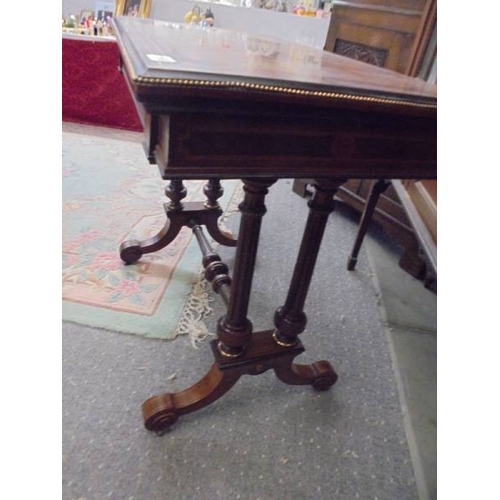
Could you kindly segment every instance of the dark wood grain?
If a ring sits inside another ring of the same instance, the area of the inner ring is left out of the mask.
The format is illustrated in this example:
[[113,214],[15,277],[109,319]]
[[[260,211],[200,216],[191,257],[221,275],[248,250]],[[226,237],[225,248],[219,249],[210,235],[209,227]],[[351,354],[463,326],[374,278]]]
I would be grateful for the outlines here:
[[274,180],[248,179],[243,179],[244,185],[244,198],[239,207],[241,216],[232,283],[232,291],[226,315],[221,317],[217,325],[217,333],[220,340],[220,348],[223,353],[231,357],[243,354],[247,345],[251,339],[252,331],[252,324],[247,316],[248,308],[257,253],[262,218],[266,212],[264,200],[270,186],[275,182]]
[[[308,365],[293,364],[293,358],[305,351],[298,337],[307,324],[304,306],[329,213],[333,210],[333,194],[346,179],[369,178],[432,179],[436,177],[436,87],[419,80],[333,54],[275,40],[215,29],[210,30],[160,21],[117,17],[114,21],[125,76],[145,122],[144,148],[149,161],[158,165],[162,178],[171,181],[173,206],[166,212],[171,224],[186,224],[193,228],[201,248],[208,279],[227,303],[227,312],[217,322],[217,340],[211,342],[215,364],[200,381],[184,391],[152,397],[143,404],[145,428],[159,432],[165,431],[181,416],[211,404],[228,391],[242,375],[258,375],[272,368],[279,379],[289,384],[308,384],[318,390],[327,390],[337,381],[337,374],[325,359]],[[265,197],[273,183],[280,178],[314,178],[315,193],[309,205],[310,212],[285,303],[275,314],[275,329],[255,333],[248,312],[262,219],[266,211]],[[241,217],[232,277],[203,234],[201,224],[216,232],[220,186],[218,180],[225,178],[243,179],[244,197],[239,207]],[[207,202],[199,207],[182,202],[180,182],[184,179],[210,179],[205,189]]]
[[145,254],[155,252],[165,247],[175,239],[184,225],[192,227],[193,221],[201,225],[205,225],[211,236],[219,243],[228,246],[236,246],[237,242],[232,236],[222,232],[217,222],[224,211],[220,208],[208,208],[204,202],[186,202],[180,206],[176,205],[172,207],[167,203],[164,204],[167,220],[161,230],[155,235],[149,239],[140,241],[135,239],[122,242],[120,246],[120,257],[127,264],[133,264]]
[[159,123],[160,136],[169,138],[158,143],[155,150],[156,160],[163,178],[198,178],[202,175],[229,178],[250,176],[291,178],[303,176],[306,171],[309,177],[321,177],[332,176],[341,177],[380,178],[434,178],[436,174],[436,119],[417,117],[410,121],[406,118],[383,114],[351,111],[326,117],[318,113],[300,117],[288,114],[280,114],[271,116],[253,115],[234,116],[223,113],[177,113]]
[[404,2],[392,2],[390,6],[386,2],[370,3],[348,0],[334,2],[324,49],[338,54],[405,74],[410,74],[409,69],[412,65],[415,45],[420,41],[421,24],[423,16],[423,5],[416,8],[404,8]]
[[[115,18],[115,22],[125,75],[135,99],[144,108],[144,122],[150,124],[145,135],[145,146],[150,162],[157,163],[163,179],[228,178],[254,177],[285,178],[309,177],[378,178],[436,178],[436,86],[398,73],[326,52],[273,40],[220,30],[207,30],[145,19]],[[170,56],[175,62],[157,61]]]
[[[436,87],[417,79],[410,79],[382,68],[367,68],[361,63],[319,50],[266,37],[257,37],[249,34],[218,29],[207,30],[196,26],[144,19],[116,17],[114,23],[119,45],[125,49],[122,57],[134,91],[141,101],[146,95],[162,95],[167,98],[172,90],[176,96],[192,87],[208,90],[232,91],[228,99],[248,98],[245,94],[267,93],[272,95],[285,94],[284,89],[290,90],[285,97],[288,102],[297,101],[297,94],[302,98],[312,96],[306,92],[339,92],[345,96],[338,99],[350,100],[354,97],[376,97],[388,99],[401,99],[402,103],[416,102],[431,103],[436,94]],[[315,95],[319,99],[325,101],[331,97]],[[307,91],[298,94],[292,91]]]
[[161,434],[168,430],[181,416],[203,408],[217,400],[233,387],[242,375],[259,375],[270,369],[274,370],[278,378],[285,383],[293,385],[311,385],[315,390],[322,391],[329,389],[337,380],[338,376],[327,361],[319,361],[309,365],[294,364],[293,359],[304,351],[303,346],[299,343],[292,347],[284,347],[277,345],[273,338],[273,330],[254,333],[245,353],[236,359],[225,357],[220,353],[217,340],[211,343],[215,361],[207,374],[199,381],[185,390],[175,393],[167,393],[149,398],[143,403],[142,408],[145,425],[147,429]]
[[297,336],[305,330],[307,319],[303,310],[323,236],[329,214],[334,210],[334,195],[339,186],[343,183],[344,179],[324,179],[315,181],[315,192],[309,203],[309,213],[297,259],[286,299],[285,304],[276,311],[274,318],[276,329],[276,341],[285,346],[293,345],[298,341]]
[[371,187],[367,202],[365,207],[359,224],[357,233],[354,244],[348,259],[347,269],[351,271],[356,267],[357,259],[361,246],[362,242],[366,233],[380,196],[390,185],[390,181],[386,181],[385,179],[379,179],[378,181],[374,182]]

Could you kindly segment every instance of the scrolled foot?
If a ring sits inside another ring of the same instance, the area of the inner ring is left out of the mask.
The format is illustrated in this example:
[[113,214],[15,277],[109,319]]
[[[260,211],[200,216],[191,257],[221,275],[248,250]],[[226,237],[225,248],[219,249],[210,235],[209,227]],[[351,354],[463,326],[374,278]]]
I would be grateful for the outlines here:
[[170,394],[163,394],[165,395],[152,397],[143,403],[142,407],[145,427],[149,430],[161,435],[171,427],[178,420],[179,415],[175,408]]
[[127,264],[132,264],[139,260],[143,254],[142,249],[138,240],[129,240],[124,242],[120,246],[120,258]]
[[238,380],[241,375],[241,371],[237,369],[221,371],[215,362],[208,373],[194,385],[183,391],[174,393],[168,393],[150,398],[143,403],[142,410],[145,427],[149,430],[161,434],[168,430],[177,421],[179,417],[186,414],[200,409],[212,403],[226,393]]
[[145,427],[149,430],[156,432],[160,436],[164,434],[178,419],[178,415],[174,413],[168,412],[162,412],[155,415],[149,419],[145,423]]
[[278,378],[284,383],[292,385],[311,385],[315,390],[322,391],[326,391],[336,383],[338,376],[328,361],[319,361],[309,365],[304,365],[292,363],[283,364],[275,368],[275,372]]
[[338,376],[328,361],[319,361],[311,365],[312,370],[316,375],[312,380],[311,384],[314,389],[320,391],[326,391],[336,383]]

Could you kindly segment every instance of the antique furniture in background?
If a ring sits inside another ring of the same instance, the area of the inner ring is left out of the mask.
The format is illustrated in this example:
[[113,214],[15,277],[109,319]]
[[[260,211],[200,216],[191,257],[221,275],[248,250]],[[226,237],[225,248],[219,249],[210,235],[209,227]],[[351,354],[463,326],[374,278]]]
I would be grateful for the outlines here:
[[349,1],[334,1],[331,18],[324,49],[329,51],[411,76],[418,76],[436,21],[436,0],[347,0]]
[[[165,245],[181,223],[192,228],[202,252],[206,278],[228,307],[217,323],[217,339],[211,342],[215,362],[203,379],[184,391],[150,397],[142,405],[145,428],[160,433],[169,428],[181,415],[200,409],[227,393],[243,374],[258,375],[270,369],[286,384],[311,385],[318,390],[327,390],[337,381],[337,374],[326,359],[308,365],[294,364],[293,359],[305,350],[298,336],[306,329],[307,317],[303,310],[328,217],[334,207],[333,196],[347,179],[434,179],[436,175],[436,86],[394,72],[315,49],[241,33],[145,19],[120,17],[113,19],[125,76],[144,123],[144,150],[150,162],[157,164],[162,178],[168,181],[165,227],[152,240],[123,242],[120,257],[130,265],[144,254]],[[284,304],[276,309],[273,328],[254,333],[248,309],[266,195],[270,187],[280,178],[311,178],[315,190],[309,203],[309,214]],[[231,273],[208,242],[203,230],[218,213],[219,179],[242,178],[244,191],[234,267]],[[183,179],[207,179],[205,204],[185,202]]]
[[417,237],[421,251],[421,256],[425,266],[423,270],[424,274],[421,278],[427,288],[437,291],[437,183],[433,180],[423,180],[419,181],[411,180],[401,181],[393,179],[392,183],[404,208],[407,216]]
[[[325,45],[325,50],[377,66],[387,68],[411,76],[417,76],[435,83],[437,7],[436,0],[349,0],[334,2],[330,24]],[[405,249],[400,261],[401,267],[418,279],[423,279],[430,288],[435,289],[435,279],[428,275],[436,273],[436,267],[429,264],[428,247],[420,240],[429,236],[415,230],[415,220],[411,220],[404,205],[393,186],[382,181],[377,183],[367,180],[351,180],[339,189],[336,197],[362,214],[359,234],[348,262],[348,269],[353,269],[363,237],[371,218],[382,226],[391,238],[395,239]],[[295,182],[294,189],[299,194],[307,193],[307,179]],[[436,180],[419,185],[421,191],[429,188],[433,193],[437,191]],[[411,194],[404,194],[407,201],[411,202]]]

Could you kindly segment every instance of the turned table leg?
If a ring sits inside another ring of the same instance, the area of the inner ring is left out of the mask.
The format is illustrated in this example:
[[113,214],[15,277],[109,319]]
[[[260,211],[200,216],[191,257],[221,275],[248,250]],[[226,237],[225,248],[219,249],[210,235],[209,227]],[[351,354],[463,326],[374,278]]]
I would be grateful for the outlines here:
[[220,319],[217,326],[217,332],[221,354],[230,357],[236,357],[242,354],[252,335],[252,325],[247,317],[248,307],[257,252],[262,218],[266,212],[264,201],[269,187],[277,181],[273,180],[253,180],[243,179],[244,187],[244,198],[239,207],[241,214],[238,241],[231,287],[232,291],[228,305],[227,314]]
[[278,364],[286,363],[288,359],[304,351],[301,346],[286,352],[281,351],[271,338],[272,331],[258,333],[252,338],[252,325],[247,316],[250,295],[260,232],[261,220],[266,211],[264,200],[268,189],[276,180],[244,180],[244,199],[240,205],[241,217],[234,269],[234,275],[231,280],[227,275],[227,266],[220,261],[220,257],[212,250],[202,232],[195,213],[188,224],[192,227],[204,256],[203,263],[209,281],[213,282],[214,290],[222,294],[227,303],[227,314],[220,319],[217,326],[218,340],[211,342],[215,361],[208,373],[198,382],[184,391],[154,396],[145,401],[142,406],[144,421],[146,428],[161,434],[177,421],[180,416],[207,406],[225,394],[238,380],[244,374],[257,375],[271,367],[266,360],[273,357],[279,358]]
[[[343,179],[315,180],[315,191],[312,198],[308,203],[310,210],[297,260],[292,277],[285,304],[276,311],[274,321],[276,327],[273,336],[277,344],[285,348],[298,344],[298,335],[304,331],[307,321],[307,317],[303,310],[323,236],[329,215],[334,209],[334,195],[337,189],[344,181]],[[285,382],[291,384],[310,384],[319,389],[327,389],[337,381],[337,375],[331,366],[327,361],[320,361],[311,365],[284,365],[275,370],[278,377]]]
[[210,342],[215,361],[207,374],[198,382],[186,390],[176,393],[168,393],[150,398],[142,404],[145,428],[161,434],[183,415],[205,407],[224,395],[243,375],[260,375],[271,368],[282,382],[294,385],[310,385],[317,390],[328,390],[337,380],[337,375],[328,361],[322,360],[308,365],[296,364],[292,361],[305,350],[297,336],[304,331],[307,319],[303,310],[328,217],[334,207],[333,195],[343,179],[315,181],[316,190],[309,203],[310,211],[285,304],[275,312],[275,329],[254,333],[252,325],[247,316],[262,218],[266,211],[264,200],[269,188],[275,180],[244,180],[244,198],[240,206],[241,217],[233,278],[228,277],[228,267],[220,260],[220,256],[212,249],[196,218],[192,218],[190,224],[200,245],[207,280],[212,283],[214,290],[222,296],[227,306],[227,313],[219,319],[217,326],[218,339]]

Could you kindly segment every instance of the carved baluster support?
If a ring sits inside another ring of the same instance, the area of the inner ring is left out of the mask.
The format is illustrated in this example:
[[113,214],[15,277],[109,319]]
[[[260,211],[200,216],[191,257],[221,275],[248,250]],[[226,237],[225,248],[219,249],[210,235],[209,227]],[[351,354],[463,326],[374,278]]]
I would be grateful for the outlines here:
[[323,236],[329,215],[334,210],[334,202],[333,197],[338,187],[345,181],[341,179],[329,180],[315,181],[315,191],[311,199],[308,203],[310,210],[303,237],[285,304],[276,311],[274,320],[276,328],[275,339],[278,344],[284,346],[294,345],[298,340],[297,336],[305,330],[307,318],[303,310]]
[[277,181],[264,179],[243,179],[244,187],[244,198],[239,207],[241,214],[238,241],[231,287],[234,292],[231,296],[226,315],[219,319],[217,330],[219,341],[219,348],[222,354],[229,357],[236,357],[242,355],[252,335],[252,324],[247,317],[248,307],[256,258],[262,218],[266,212],[264,201],[269,187]]

